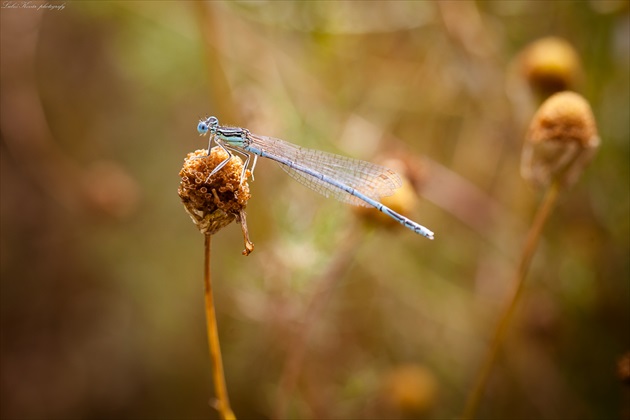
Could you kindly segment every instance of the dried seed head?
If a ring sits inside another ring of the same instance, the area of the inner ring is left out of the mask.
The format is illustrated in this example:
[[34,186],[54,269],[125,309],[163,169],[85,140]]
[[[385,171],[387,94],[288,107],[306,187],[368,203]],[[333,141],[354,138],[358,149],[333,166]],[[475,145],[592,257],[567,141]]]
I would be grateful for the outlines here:
[[[418,198],[413,186],[409,179],[401,174],[402,182],[402,186],[395,191],[393,195],[384,197],[380,201],[385,205],[400,214],[409,214],[417,206]],[[397,221],[381,212],[371,207],[358,206],[353,208],[356,214],[367,223],[389,228],[399,226]],[[385,166],[393,169],[400,174],[407,173],[406,162],[396,159],[392,159],[385,162]]]
[[537,186],[547,186],[553,181],[557,181],[560,185],[565,187],[573,184],[594,155],[600,143],[593,114],[587,101],[577,93],[567,91],[558,93],[552,96],[543,103],[534,116],[527,133],[521,159],[521,172],[523,177]]
[[86,201],[90,208],[101,214],[121,219],[128,217],[137,210],[140,199],[140,189],[135,179],[122,167],[114,162],[102,160],[94,163],[87,168],[81,180]]
[[555,37],[545,37],[530,44],[523,52],[521,56],[521,71],[533,91],[544,97],[560,91],[575,89],[582,71],[579,57],[572,45],[563,39]]
[[399,366],[388,373],[383,379],[383,385],[382,394],[386,406],[395,412],[414,417],[418,415],[425,414],[436,402],[438,388],[438,384],[434,374],[424,366],[413,364]]
[[[213,147],[209,158],[205,149],[189,153],[179,174],[182,179],[177,190],[186,210],[195,224],[202,233],[212,235],[235,220],[244,221],[244,211],[250,196],[248,183],[246,181],[240,182],[243,166],[242,160],[237,156],[233,156],[222,169],[208,178],[213,169],[228,157],[227,153],[220,147]],[[248,170],[245,176],[249,176]]]

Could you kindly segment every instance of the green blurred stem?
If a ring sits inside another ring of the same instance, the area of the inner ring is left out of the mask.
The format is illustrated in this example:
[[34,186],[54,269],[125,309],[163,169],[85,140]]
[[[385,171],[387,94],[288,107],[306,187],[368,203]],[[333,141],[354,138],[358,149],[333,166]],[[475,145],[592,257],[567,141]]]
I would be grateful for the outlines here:
[[474,417],[480,400],[486,386],[489,375],[495,362],[499,349],[507,331],[511,319],[523,290],[523,284],[538,244],[542,230],[556,202],[560,188],[559,183],[554,181],[548,188],[543,199],[538,208],[536,215],[527,235],[526,241],[522,251],[518,267],[513,284],[513,289],[508,302],[498,322],[492,342],[486,354],[484,362],[477,376],[475,384],[468,397],[462,418],[469,419]]
[[211,2],[196,1],[191,4],[195,8],[193,12],[198,17],[199,27],[201,33],[207,66],[206,67],[206,72],[208,79],[210,91],[210,97],[215,98],[216,103],[220,102],[221,106],[221,114],[219,118],[226,121],[233,121],[235,122],[240,120],[239,109],[235,103],[230,84],[223,63],[223,57],[220,52],[221,40],[221,35],[217,25],[214,10],[215,7],[220,7]]
[[207,322],[207,331],[210,356],[213,370],[212,374],[217,398],[215,405],[223,420],[234,420],[235,416],[230,407],[224,374],[215,310],[211,281],[210,261],[211,255],[211,235],[205,234],[204,271],[205,297],[205,306]]
[[291,397],[295,390],[306,356],[308,345],[308,339],[315,324],[320,321],[326,304],[330,301],[333,294],[338,290],[336,286],[355,258],[359,242],[359,237],[355,229],[351,229],[339,246],[334,258],[329,264],[319,280],[312,281],[318,286],[312,295],[299,327],[294,332],[287,345],[287,354],[279,382],[278,395],[274,412],[273,418],[278,419],[288,418],[286,414]]

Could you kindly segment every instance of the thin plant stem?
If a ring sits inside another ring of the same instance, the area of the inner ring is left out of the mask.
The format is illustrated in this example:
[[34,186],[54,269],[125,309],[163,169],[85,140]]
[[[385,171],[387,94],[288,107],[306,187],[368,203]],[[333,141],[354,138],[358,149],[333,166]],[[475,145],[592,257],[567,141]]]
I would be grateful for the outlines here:
[[216,397],[215,407],[220,414],[223,420],[234,420],[235,416],[230,407],[224,374],[217,324],[213,296],[211,281],[210,261],[211,255],[211,235],[207,234],[205,236],[204,269],[205,299],[205,307],[207,323],[207,332],[210,356],[212,367],[212,373]]
[[326,304],[331,298],[342,275],[352,263],[352,259],[355,255],[358,244],[358,237],[355,231],[351,230],[347,235],[339,248],[335,258],[329,265],[320,279],[316,290],[312,295],[300,325],[294,332],[287,348],[287,354],[279,383],[278,397],[276,403],[274,418],[279,419],[286,418],[286,413],[290,399],[296,387],[306,355],[308,347],[308,340],[314,324],[320,319]]
[[197,1],[192,3],[195,8],[194,13],[198,18],[205,54],[207,64],[206,69],[210,89],[211,97],[220,98],[221,104],[221,115],[225,120],[232,121],[239,121],[239,109],[236,105],[225,69],[223,65],[223,58],[220,51],[221,43],[221,35],[216,22],[215,9],[217,6],[208,2]]
[[560,187],[557,182],[552,182],[547,189],[544,197],[539,206],[535,217],[527,235],[513,283],[513,289],[506,306],[498,322],[492,342],[488,349],[482,366],[477,376],[475,384],[468,397],[462,418],[467,419],[473,418],[475,414],[482,395],[485,389],[489,375],[496,360],[497,355],[506,334],[511,319],[523,290],[523,284],[539,241],[542,230],[557,200]]

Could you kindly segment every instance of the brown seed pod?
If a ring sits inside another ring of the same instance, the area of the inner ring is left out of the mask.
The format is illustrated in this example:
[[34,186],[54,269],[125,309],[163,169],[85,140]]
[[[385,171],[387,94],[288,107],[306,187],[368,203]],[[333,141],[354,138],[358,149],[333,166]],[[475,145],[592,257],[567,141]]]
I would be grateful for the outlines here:
[[546,97],[557,92],[574,89],[578,83],[582,73],[579,55],[570,43],[559,37],[544,37],[528,45],[521,55],[521,72],[532,90],[541,96]]
[[559,182],[561,186],[566,187],[573,184],[593,157],[600,143],[594,117],[589,104],[581,95],[573,92],[565,91],[553,95],[542,104],[534,116],[527,132],[521,160],[521,173],[524,178],[538,186],[547,186],[553,181]]
[[386,407],[392,410],[392,414],[396,413],[403,414],[404,417],[417,417],[427,413],[436,403],[438,391],[438,382],[433,372],[421,365],[411,364],[406,364],[394,368],[383,377],[383,381],[382,396],[385,403]]
[[[393,158],[383,162],[384,166],[391,168],[397,172],[402,180],[402,185],[390,196],[381,197],[379,201],[393,210],[403,215],[411,213],[418,206],[418,197],[415,188],[414,181],[418,184],[422,182],[423,169],[410,166],[417,163],[411,160]],[[383,213],[371,207],[357,206],[352,208],[356,215],[369,225],[390,228],[399,226],[399,222]],[[413,169],[415,178],[411,179],[406,176]]]
[[[221,170],[209,177],[215,167],[229,157],[221,147],[214,147],[208,157],[207,150],[203,149],[188,154],[180,173],[181,181],[178,189],[178,193],[187,212],[202,234],[212,235],[235,220],[240,221],[243,228],[246,249],[242,252],[247,256],[253,249],[253,245],[247,236],[247,230],[245,222],[245,208],[250,197],[249,186],[246,179],[241,184],[241,175],[243,171],[243,161],[237,156],[233,156]],[[250,174],[247,169],[245,176],[247,178]]]

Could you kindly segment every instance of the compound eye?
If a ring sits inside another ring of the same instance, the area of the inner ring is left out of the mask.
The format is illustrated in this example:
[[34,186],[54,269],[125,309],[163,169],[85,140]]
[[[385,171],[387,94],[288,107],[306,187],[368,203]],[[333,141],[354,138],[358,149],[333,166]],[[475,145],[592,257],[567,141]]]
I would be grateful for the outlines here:
[[203,134],[207,133],[208,129],[208,127],[206,123],[202,121],[203,122],[199,122],[197,129],[199,134]]

